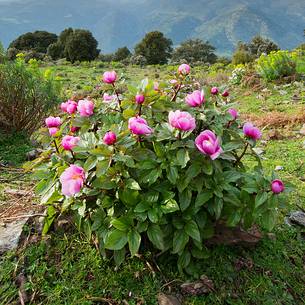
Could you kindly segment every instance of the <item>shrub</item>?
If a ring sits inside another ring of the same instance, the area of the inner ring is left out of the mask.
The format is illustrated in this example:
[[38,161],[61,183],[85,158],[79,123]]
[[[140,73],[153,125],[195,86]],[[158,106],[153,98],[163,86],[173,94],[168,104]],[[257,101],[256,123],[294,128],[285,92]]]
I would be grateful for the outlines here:
[[0,128],[7,131],[24,131],[31,134],[41,123],[42,118],[58,103],[59,96],[60,84],[54,80],[52,73],[47,73],[43,74],[39,69],[36,60],[32,59],[29,66],[24,65],[24,54],[19,54],[17,60],[13,62],[6,62],[0,65]]
[[233,65],[244,64],[251,62],[253,59],[250,53],[247,51],[243,49],[237,49],[234,53],[232,59],[232,63]]
[[259,74],[266,80],[274,80],[279,79],[283,77],[295,75],[296,71],[296,59],[294,55],[288,51],[280,51],[273,51],[268,55],[262,54],[257,61],[256,69]]
[[233,70],[231,75],[229,79],[232,84],[237,85],[241,84],[243,77],[245,74],[246,70],[244,65],[240,64],[241,65],[237,65],[234,70]]
[[46,53],[49,45],[56,42],[57,40],[57,35],[55,34],[44,31],[36,31],[34,32],[30,32],[23,34],[17,38],[17,39],[10,43],[9,48],[16,48],[20,53],[20,51],[24,52],[25,51],[34,51],[40,53]]
[[170,58],[172,50],[172,41],[164,36],[162,32],[157,31],[153,31],[146,34],[142,41],[137,44],[135,48],[135,55],[140,55],[144,56],[148,64],[163,64],[167,63],[168,59]]
[[[282,181],[265,176],[259,157],[253,148],[261,135],[260,131],[248,122],[241,131],[237,112],[217,90],[213,90],[214,95],[204,96],[203,91],[195,91],[184,100],[187,93],[194,85],[185,64],[176,75],[176,82],[156,84],[146,79],[137,87],[129,86],[126,92],[118,93],[118,75],[114,72],[105,72],[103,78],[106,83],[102,89],[109,93],[104,96],[105,101],[85,99],[78,102],[69,101],[60,105],[64,113],[59,117],[51,117],[46,120],[47,128],[40,130],[40,138],[48,147],[40,159],[35,162],[35,175],[39,180],[36,189],[41,196],[41,202],[49,207],[44,227],[45,233],[58,215],[70,211],[74,213],[77,224],[90,239],[94,234],[94,240],[98,239],[99,249],[104,256],[112,254],[117,264],[121,263],[128,252],[133,256],[140,251],[160,251],[177,257],[179,270],[194,273],[196,269],[196,261],[207,256],[205,240],[213,236],[216,224],[222,223],[230,227],[241,226],[248,229],[254,222],[269,230],[275,225],[279,198],[277,194],[283,191]],[[250,168],[243,162],[245,154],[256,163],[256,167]]]
[[181,43],[181,45],[175,49],[172,55],[172,61],[177,62],[181,62],[179,61],[184,60],[191,63],[199,62],[210,63],[215,63],[217,57],[214,52],[216,51],[215,47],[211,45],[208,41],[205,42],[199,39],[190,39]]

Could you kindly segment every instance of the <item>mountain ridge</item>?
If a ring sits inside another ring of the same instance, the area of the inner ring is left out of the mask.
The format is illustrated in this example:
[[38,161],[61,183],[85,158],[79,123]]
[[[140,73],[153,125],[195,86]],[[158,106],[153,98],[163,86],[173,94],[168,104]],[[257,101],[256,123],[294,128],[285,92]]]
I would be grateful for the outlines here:
[[305,1],[295,0],[258,0],[254,1],[248,0],[191,0],[187,1],[181,0],[119,0],[115,1],[105,0],[76,0],[72,1],[64,0],[0,0],[0,40],[7,47],[10,42],[21,34],[29,31],[42,30],[58,33],[68,27],[90,29],[98,41],[103,53],[112,52],[119,47],[126,45],[131,49],[150,30],[160,30],[177,45],[182,41],[191,38],[199,38],[210,41],[217,49],[218,54],[230,54],[239,40],[248,41],[257,33],[270,38],[283,48],[293,48],[304,41],[303,32],[305,25]]

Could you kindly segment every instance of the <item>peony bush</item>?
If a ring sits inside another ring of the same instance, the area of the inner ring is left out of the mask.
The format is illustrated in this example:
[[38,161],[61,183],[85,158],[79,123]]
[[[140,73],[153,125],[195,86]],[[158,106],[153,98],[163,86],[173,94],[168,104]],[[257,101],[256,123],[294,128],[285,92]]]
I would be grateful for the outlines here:
[[[172,80],[162,83],[156,83],[145,79],[137,86],[128,85],[125,92],[118,91],[118,83],[124,80],[113,71],[105,72],[102,78],[103,98],[95,100],[89,98],[78,101],[69,100],[60,106],[61,112],[58,116],[46,118],[46,127],[40,131],[40,138],[46,149],[34,163],[35,174],[39,181],[36,188],[41,197],[42,203],[48,206],[44,232],[48,231],[54,220],[63,213],[73,213],[79,228],[97,241],[101,254],[113,256],[116,263],[120,264],[128,253],[132,256],[147,250],[176,255],[179,269],[192,273],[197,261],[207,256],[205,241],[213,236],[216,225],[220,223],[230,227],[240,226],[246,229],[256,224],[270,231],[276,223],[280,194],[285,190],[282,181],[265,175],[259,157],[253,149],[261,137],[261,131],[250,123],[242,123],[236,110],[228,100],[229,92],[216,88],[198,88],[199,84],[192,79],[190,66],[184,64],[180,67]],[[249,162],[244,163],[246,155]]]

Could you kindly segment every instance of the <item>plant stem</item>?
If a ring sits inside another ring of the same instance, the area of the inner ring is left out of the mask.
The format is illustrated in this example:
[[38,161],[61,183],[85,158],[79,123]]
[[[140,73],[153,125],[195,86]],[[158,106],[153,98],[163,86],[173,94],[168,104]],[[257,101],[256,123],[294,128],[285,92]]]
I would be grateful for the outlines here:
[[53,140],[56,150],[56,151],[59,155],[59,150],[55,139]]
[[120,110],[120,112],[124,112],[123,111],[121,107],[121,101],[119,97],[119,94],[116,88],[114,82],[112,85],[115,93],[117,97]]
[[171,97],[171,102],[175,101],[180,90],[182,85],[182,83],[180,82],[176,90],[175,91],[175,92],[172,98]]
[[245,154],[249,145],[249,143],[247,143],[244,149],[244,150],[240,156],[236,161],[235,164],[239,163],[242,158]]

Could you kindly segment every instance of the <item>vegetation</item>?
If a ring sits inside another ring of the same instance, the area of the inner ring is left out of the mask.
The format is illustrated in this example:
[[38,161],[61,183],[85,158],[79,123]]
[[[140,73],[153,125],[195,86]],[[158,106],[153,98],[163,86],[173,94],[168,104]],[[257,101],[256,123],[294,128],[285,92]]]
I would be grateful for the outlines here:
[[212,46],[208,41],[204,42],[202,40],[198,39],[191,39],[184,42],[182,42],[180,46],[175,49],[172,55],[172,61],[177,62],[179,62],[183,60],[189,63],[200,62],[214,64],[217,58],[217,57],[214,52],[215,52],[215,47]]
[[162,32],[156,31],[146,34],[142,41],[136,45],[135,50],[135,55],[142,55],[146,60],[148,64],[166,64],[171,55],[172,49],[172,41],[164,36]]
[[118,48],[114,55],[113,59],[115,60],[113,61],[122,61],[129,57],[131,54],[130,50],[125,46],[126,47]]
[[266,80],[274,80],[289,76],[295,75],[296,71],[296,54],[288,51],[279,51],[275,52],[271,52],[269,55],[262,54],[257,62],[257,70],[260,75]]
[[18,50],[18,52],[30,51],[30,50],[35,52],[42,53],[46,53],[49,45],[57,41],[57,35],[46,31],[36,31],[34,32],[29,32],[24,34],[20,36],[15,40],[10,43],[9,48],[13,48]]
[[[247,66],[243,67],[246,71],[242,76],[242,86],[225,81],[236,67],[216,64],[209,67],[201,65],[192,67],[192,76],[207,88],[216,83],[221,91],[230,88],[230,99],[242,117],[246,117],[262,127],[264,141],[258,142],[257,152],[261,149],[261,162],[269,175],[276,167],[283,168],[277,172],[284,181],[292,181],[296,186],[296,190],[290,194],[279,212],[281,225],[276,226],[272,234],[266,234],[256,246],[249,249],[242,246],[213,246],[207,250],[207,259],[199,261],[200,273],[209,277],[214,282],[214,288],[209,294],[201,296],[184,295],[183,305],[216,304],[303,304],[305,292],[304,287],[304,229],[286,226],[283,219],[291,210],[304,209],[305,188],[304,183],[305,168],[303,163],[304,155],[304,136],[299,131],[304,121],[304,87],[302,82],[286,80],[279,82],[258,83],[245,82],[246,78],[257,80],[258,76]],[[199,278],[178,273],[176,259],[172,256],[161,257],[156,261],[151,251],[146,251],[141,257],[128,257],[117,269],[112,261],[101,257],[86,235],[69,225],[68,227],[58,227],[41,241],[35,243],[36,236],[27,240],[22,248],[15,252],[10,252],[0,258],[0,304],[13,304],[18,302],[19,291],[28,294],[29,304],[96,304],[103,299],[107,299],[110,303],[149,304],[157,304],[156,294],[161,291],[180,295],[180,283]],[[145,77],[165,81],[160,83],[160,88],[169,87],[169,80],[173,78],[177,66],[148,66],[144,69],[137,66],[125,66],[117,63],[85,62],[72,64],[64,61],[51,67],[64,85],[66,97],[91,95],[99,99],[110,88],[100,84],[102,71],[116,69],[119,75],[123,75],[134,88]],[[0,135],[0,162],[19,165],[25,158],[25,153],[30,149],[30,143],[24,135],[12,136],[6,134]],[[296,71],[305,74],[304,56],[296,52]],[[246,155],[244,160],[247,167],[254,166],[253,160]],[[18,284],[20,277],[25,276],[25,284],[22,289]],[[47,72],[51,63],[41,63],[42,70]],[[0,199],[3,188],[10,185],[6,183],[0,183]],[[125,87],[124,82],[116,88],[124,93]],[[1,182],[6,172],[1,168]],[[28,228],[27,234],[34,229]],[[209,101],[207,89],[206,96]],[[27,245],[32,240],[33,244]]]
[[43,74],[39,69],[37,63],[34,59],[29,66],[26,66],[21,55],[18,60],[14,62],[5,62],[0,65],[0,125],[1,129],[11,132],[18,131],[23,131],[31,134],[36,128],[40,126],[45,115],[57,105],[60,97],[60,85],[58,81],[55,81],[51,71],[47,71]]

